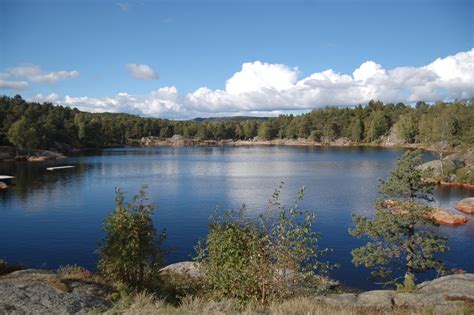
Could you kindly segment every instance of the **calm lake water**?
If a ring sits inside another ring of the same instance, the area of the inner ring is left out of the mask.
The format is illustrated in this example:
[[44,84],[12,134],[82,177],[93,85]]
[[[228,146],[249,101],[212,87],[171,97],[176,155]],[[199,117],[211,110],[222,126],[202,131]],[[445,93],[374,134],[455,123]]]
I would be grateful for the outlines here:
[[[302,207],[317,210],[318,218],[315,227],[322,235],[321,246],[335,250],[326,258],[341,265],[331,273],[333,277],[350,286],[367,289],[377,287],[367,280],[369,272],[364,268],[356,268],[351,262],[350,250],[364,243],[348,235],[348,229],[352,226],[351,213],[374,215],[374,202],[378,196],[378,178],[386,178],[396,159],[404,150],[394,149],[352,148],[246,147],[183,147],[179,148],[133,148],[113,149],[71,157],[65,160],[34,163],[0,163],[0,174],[17,176],[16,185],[0,193],[0,258],[34,267],[55,268],[61,265],[76,264],[94,269],[97,259],[94,251],[103,235],[101,228],[103,220],[114,208],[114,188],[121,187],[132,197],[142,184],[147,184],[150,200],[158,206],[155,216],[155,223],[158,229],[166,228],[168,234],[167,243],[173,250],[167,262],[171,263],[190,259],[196,242],[206,234],[209,216],[216,205],[223,209],[232,208],[237,209],[245,202],[250,216],[265,210],[268,200],[281,181],[286,182],[282,199],[292,203],[302,185],[306,187]],[[472,215],[468,224],[459,227],[439,226],[440,234],[450,238],[451,252],[442,256],[451,268],[460,268],[474,273],[474,223]],[[438,189],[434,192],[438,205],[455,212],[452,206],[457,201],[474,195],[473,191],[457,189]],[[47,171],[46,166],[75,165],[74,169]],[[425,159],[434,159],[431,155],[425,153]]]

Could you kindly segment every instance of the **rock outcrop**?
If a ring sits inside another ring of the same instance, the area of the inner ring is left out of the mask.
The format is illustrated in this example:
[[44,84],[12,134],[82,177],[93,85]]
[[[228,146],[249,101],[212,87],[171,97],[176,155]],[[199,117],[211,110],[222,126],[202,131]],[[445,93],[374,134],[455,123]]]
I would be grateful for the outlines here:
[[468,219],[462,215],[454,214],[442,209],[435,209],[430,213],[429,214],[425,216],[441,224],[452,225],[460,225],[464,224],[468,222]]
[[444,185],[457,186],[461,186],[465,188],[474,188],[474,149],[469,149],[469,150],[452,154],[445,157],[441,160],[435,160],[427,162],[418,167],[424,172],[425,181],[438,183]]
[[8,146],[0,146],[0,162],[5,161],[25,160],[32,161],[40,161],[62,159],[66,157],[59,153],[53,151],[43,150],[23,150]]
[[101,285],[80,280],[75,280],[71,279],[67,280],[63,279],[57,273],[43,270],[28,269],[10,273],[0,278],[0,314],[69,314],[74,313],[85,314],[92,311],[104,311],[112,307],[112,303],[108,301],[105,297],[107,289]]
[[377,309],[381,310],[406,309],[432,308],[435,313],[447,313],[456,312],[456,310],[462,310],[466,303],[474,303],[474,274],[457,274],[443,277],[430,281],[424,282],[418,285],[416,292],[410,293],[401,293],[391,290],[377,290],[369,291],[358,294],[353,293],[335,294],[330,294],[326,296],[316,297],[316,299],[325,303],[332,305],[342,305],[352,307]]
[[470,197],[472,198],[467,198],[462,200],[455,205],[454,208],[465,213],[470,214],[474,214],[474,197]]
[[[421,216],[424,218],[430,219],[440,224],[453,225],[461,225],[467,223],[468,219],[464,216],[452,213],[442,209],[430,207],[431,211],[428,213]],[[389,200],[384,201],[385,206],[390,209],[397,213],[402,211],[401,208],[401,201],[395,200]]]

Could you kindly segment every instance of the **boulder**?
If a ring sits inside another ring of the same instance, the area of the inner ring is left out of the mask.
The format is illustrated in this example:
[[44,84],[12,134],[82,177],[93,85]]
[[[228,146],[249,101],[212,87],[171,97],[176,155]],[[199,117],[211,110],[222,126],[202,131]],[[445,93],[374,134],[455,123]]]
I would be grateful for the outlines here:
[[41,270],[30,269],[13,272],[0,278],[0,313],[15,314],[69,314],[74,313],[85,314],[93,311],[102,312],[112,307],[111,302],[104,298],[106,290],[99,292],[100,285],[77,280],[67,282],[54,272]]
[[434,209],[430,213],[423,217],[426,217],[435,221],[441,224],[454,225],[460,225],[464,224],[468,222],[467,218],[461,215],[451,213],[447,211],[440,209]]
[[410,309],[414,310],[427,309],[431,310],[436,314],[454,313],[464,310],[467,305],[471,305],[474,300],[474,274],[456,274],[439,278],[419,284],[415,292],[405,292],[401,293],[391,290],[376,290],[364,292],[357,295],[353,293],[331,294],[324,296],[318,296],[315,300],[331,305],[338,305],[358,308],[362,309],[366,308],[379,310],[383,312],[391,310],[395,311],[398,309]]
[[[421,217],[429,219],[441,224],[454,225],[460,225],[464,224],[468,222],[467,218],[461,215],[455,214],[442,209],[429,207],[432,211],[421,216]],[[388,199],[384,201],[384,205],[388,208],[397,213],[402,213],[401,204],[402,206],[402,201]]]
[[472,198],[467,198],[462,200],[455,205],[454,208],[465,213],[472,214],[474,214],[474,197],[470,197]]
[[199,262],[186,261],[184,262],[180,262],[169,265],[161,269],[160,268],[160,273],[166,274],[167,273],[173,273],[181,275],[186,275],[191,277],[192,278],[197,278],[201,276],[202,274],[200,270],[199,269]]
[[6,183],[2,182],[0,182],[0,190],[7,189],[8,187],[8,185]]

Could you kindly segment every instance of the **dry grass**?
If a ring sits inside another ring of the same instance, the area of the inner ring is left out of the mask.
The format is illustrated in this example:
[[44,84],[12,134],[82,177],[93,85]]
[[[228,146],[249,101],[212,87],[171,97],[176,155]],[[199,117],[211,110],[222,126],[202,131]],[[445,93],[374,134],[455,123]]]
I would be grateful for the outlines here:
[[380,310],[364,308],[358,308],[354,306],[338,306],[325,304],[311,298],[296,298],[285,301],[281,303],[273,303],[265,307],[248,306],[242,309],[236,304],[229,300],[218,302],[209,301],[196,297],[193,298],[189,297],[183,299],[180,305],[174,306],[163,301],[156,299],[154,295],[145,293],[139,293],[129,299],[127,304],[119,304],[105,314],[159,314],[168,315],[221,314],[231,314],[260,315],[264,314],[287,315],[298,315],[302,314],[315,315],[407,315],[425,315],[442,314],[463,315],[474,314],[474,305],[468,303],[463,309],[455,310],[451,313],[440,313],[435,312],[431,309],[411,310],[404,309],[386,310]]

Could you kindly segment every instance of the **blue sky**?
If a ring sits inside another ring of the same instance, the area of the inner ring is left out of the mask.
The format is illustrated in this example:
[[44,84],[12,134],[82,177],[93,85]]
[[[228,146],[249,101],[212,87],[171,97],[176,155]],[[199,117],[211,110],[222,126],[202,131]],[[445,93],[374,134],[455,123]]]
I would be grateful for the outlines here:
[[[321,91],[321,85],[310,96],[296,93],[293,87],[300,81],[329,69],[339,76],[350,75],[367,61],[373,61],[371,76],[380,68],[387,71],[401,67],[421,68],[440,58],[452,57],[461,52],[469,53],[455,60],[464,63],[463,71],[471,71],[474,45],[473,1],[448,0],[444,1],[392,1],[388,0],[358,1],[263,1],[198,1],[46,1],[0,0],[0,78],[9,84],[0,85],[0,93],[9,95],[20,94],[29,99],[54,101],[93,111],[124,111],[146,115],[176,118],[207,115],[242,113],[254,114],[306,109],[327,105],[350,105],[351,94],[332,99],[326,96],[331,90]],[[413,101],[424,96],[430,101],[457,96],[448,91],[447,95],[413,92],[409,98],[390,96],[386,101]],[[132,64],[142,65],[154,73],[148,76],[131,75]],[[382,96],[379,82],[371,95],[352,95],[355,103],[365,102],[368,96]],[[235,78],[233,86],[251,83],[250,90],[239,87],[235,93],[226,90],[226,81]],[[460,96],[474,96],[468,84],[463,84]],[[271,91],[286,93],[277,100],[268,98]],[[447,87],[438,82],[432,86],[439,92]],[[432,83],[423,72],[424,86]],[[472,77],[464,77],[464,83],[472,82]],[[402,86],[398,90],[410,90],[411,86]],[[309,100],[293,102],[291,97]],[[432,71],[442,78],[438,67]],[[28,85],[12,85],[20,80]],[[244,63],[251,65],[244,72]],[[277,83],[269,81],[280,76]],[[50,74],[50,80],[40,76]],[[241,79],[234,77],[240,71]]]

